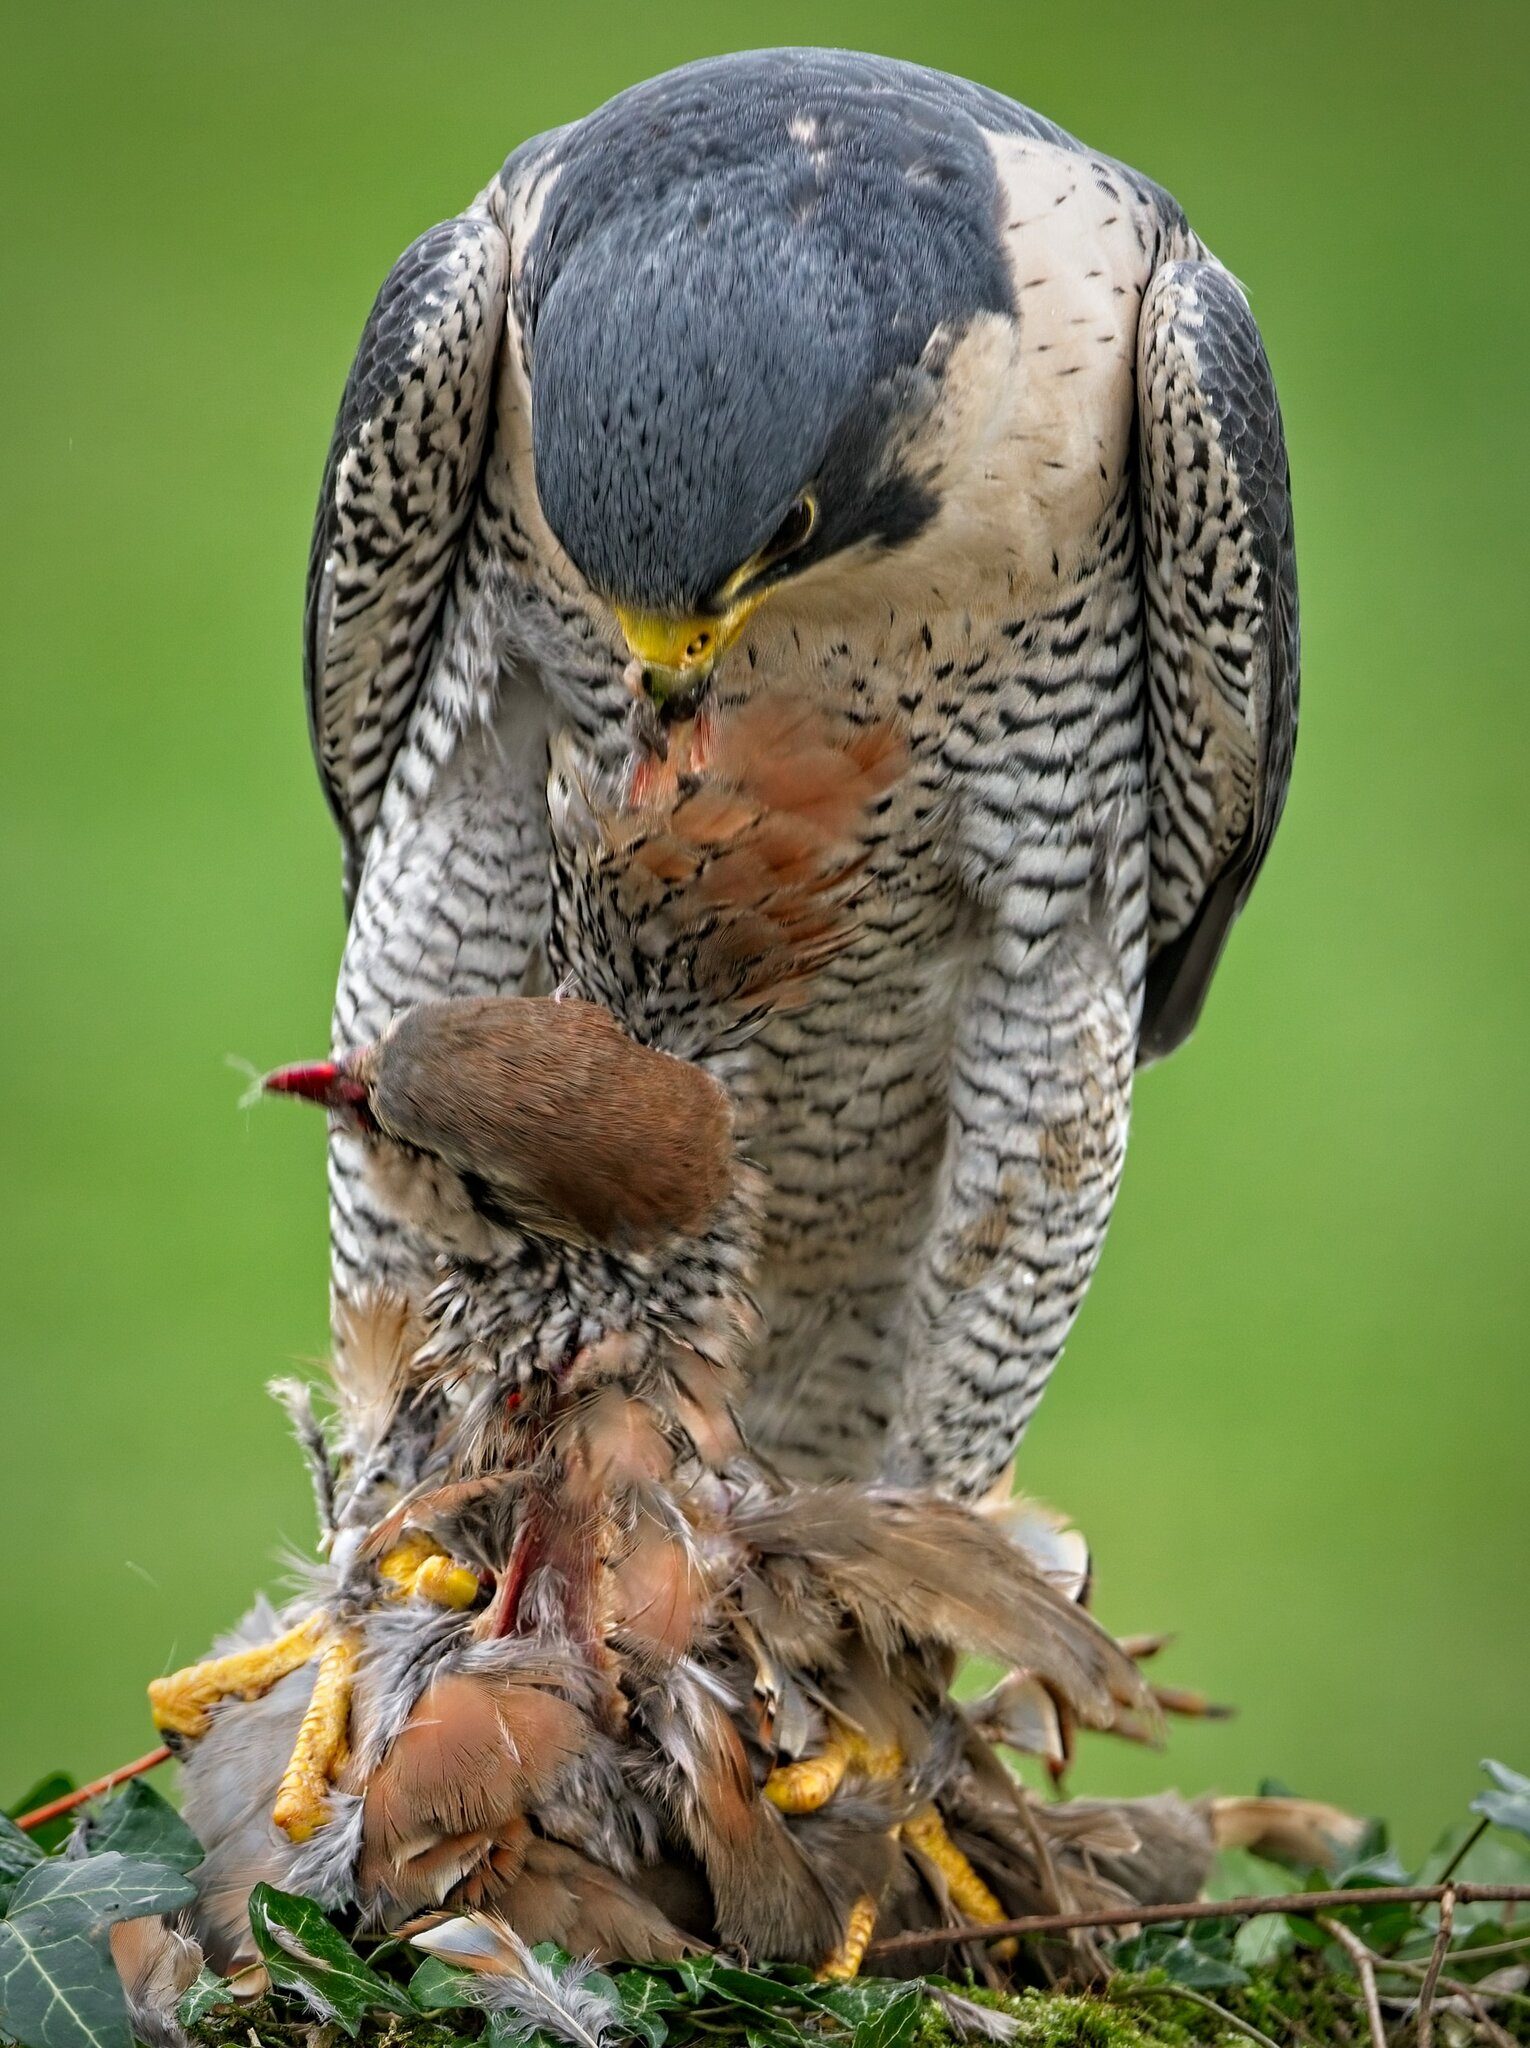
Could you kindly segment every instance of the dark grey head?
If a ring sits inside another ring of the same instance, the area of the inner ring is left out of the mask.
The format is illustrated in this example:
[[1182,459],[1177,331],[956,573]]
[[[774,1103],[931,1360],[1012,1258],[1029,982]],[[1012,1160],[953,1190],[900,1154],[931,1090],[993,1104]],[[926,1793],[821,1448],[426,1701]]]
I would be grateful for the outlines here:
[[[933,516],[929,482],[899,463],[907,423],[934,402],[940,373],[935,331],[954,341],[977,312],[1009,310],[1011,295],[998,240],[994,165],[971,114],[931,75],[820,52],[775,52],[699,65],[631,90],[567,132],[526,265],[536,477],[545,517],[591,585],[629,620],[646,621],[655,662],[684,653],[686,633],[713,623],[718,652],[730,618],[780,578],[855,542],[895,546]],[[887,75],[920,82],[920,90],[888,91]]]

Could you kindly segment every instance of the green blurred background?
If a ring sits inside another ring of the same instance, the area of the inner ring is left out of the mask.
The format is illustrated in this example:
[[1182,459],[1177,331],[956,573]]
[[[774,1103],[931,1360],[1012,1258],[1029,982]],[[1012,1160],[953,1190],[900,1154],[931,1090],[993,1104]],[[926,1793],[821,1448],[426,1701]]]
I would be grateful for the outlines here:
[[1250,1787],[1264,1773],[1394,1819],[1413,1850],[1462,1807],[1484,1751],[1530,1768],[1530,1384],[1526,1368],[1527,737],[1524,128],[1530,44],[1524,7],[1176,6],[659,0],[646,7],[379,4],[59,4],[7,7],[0,105],[5,451],[0,1038],[0,1446],[0,1795],[59,1765],[89,1776],[149,1746],[143,1682],[198,1653],[312,1527],[304,1479],[262,1382],[325,1343],[325,1227],[318,1120],[240,1107],[230,1054],[263,1066],[321,1049],[341,932],[335,841],[307,756],[298,630],[311,504],[342,379],[374,289],[403,244],[472,195],[517,140],[687,57],[775,41],[845,42],[935,63],[1005,89],[1166,183],[1249,288],[1278,372],[1295,469],[1308,685],[1293,796],[1278,845],[1192,1047],[1142,1084],[1126,1186],[1099,1279],[1024,1453],[1023,1477],[1090,1532],[1108,1621],[1181,1632],[1169,1673],[1241,1703],[1236,1722],[1177,1733],[1167,1760],[1095,1744],[1079,1777],[1085,1788]]

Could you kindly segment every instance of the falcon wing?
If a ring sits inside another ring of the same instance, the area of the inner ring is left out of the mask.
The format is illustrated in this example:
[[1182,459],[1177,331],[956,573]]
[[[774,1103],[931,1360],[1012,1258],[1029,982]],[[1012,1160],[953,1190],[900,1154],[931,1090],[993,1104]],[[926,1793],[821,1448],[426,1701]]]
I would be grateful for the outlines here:
[[322,483],[310,556],[305,619],[305,677],[313,752],[343,839],[346,907],[351,907],[367,835],[430,660],[483,455],[497,353],[505,318],[509,252],[505,237],[488,215],[474,211],[429,229],[400,257],[377,296],[346,383]]
[[1282,423],[1270,370],[1249,306],[1233,278],[1213,261],[1171,263],[1154,275],[1138,324],[1138,399],[1149,678],[1148,717],[1151,880],[1148,972],[1138,1059],[1144,1062],[1172,1051],[1193,1029],[1231,926],[1247,899],[1280,817],[1291,772],[1298,706],[1299,628],[1289,476]]

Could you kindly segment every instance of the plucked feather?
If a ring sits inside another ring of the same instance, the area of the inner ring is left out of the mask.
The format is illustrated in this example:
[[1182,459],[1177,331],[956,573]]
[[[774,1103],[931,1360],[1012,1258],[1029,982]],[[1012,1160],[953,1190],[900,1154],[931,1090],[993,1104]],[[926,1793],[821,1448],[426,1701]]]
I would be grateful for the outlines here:
[[477,2001],[487,2009],[512,2013],[532,2035],[546,2033],[577,2048],[602,2048],[613,2032],[609,2004],[583,1987],[591,1964],[578,1959],[557,1973],[535,1957],[532,1944],[497,1913],[476,1912],[449,1919],[411,1935],[413,1945],[474,1974]]
[[110,1954],[123,1988],[134,2037],[147,2048],[186,2048],[187,2037],[177,2018],[177,2006],[196,1978],[204,1962],[200,1944],[162,1917],[148,1916],[115,1922],[109,1929]]
[[1151,1715],[1152,1698],[1132,1663],[1083,1609],[1066,1600],[1003,1535],[960,1506],[940,1499],[840,1487],[797,1487],[781,1497],[762,1493],[740,1507],[733,1522],[736,1535],[759,1554],[765,1572],[776,1557],[807,1561],[836,1594],[872,1644],[886,1653],[907,1639],[978,1653],[1032,1671],[1065,1697],[1088,1725],[1107,1725],[1121,1705]]
[[668,1808],[676,1828],[702,1865],[712,1892],[717,1933],[722,1941],[768,1957],[815,1962],[828,1954],[839,1937],[839,1921],[828,1892],[780,1816],[757,1790],[737,1731],[722,1700],[696,1667],[682,1664],[640,1695],[636,1708],[653,1748],[645,1788]]

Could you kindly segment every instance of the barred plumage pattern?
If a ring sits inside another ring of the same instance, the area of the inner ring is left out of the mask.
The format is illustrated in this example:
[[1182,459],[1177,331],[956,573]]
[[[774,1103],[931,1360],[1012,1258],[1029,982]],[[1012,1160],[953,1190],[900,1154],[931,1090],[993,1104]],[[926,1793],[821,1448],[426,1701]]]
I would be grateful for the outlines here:
[[[764,1182],[762,1336],[752,1366],[749,1424],[788,1469],[820,1476],[885,1470],[974,1493],[1002,1469],[1042,1391],[1096,1262],[1121,1171],[1134,1063],[1183,1037],[1278,818],[1295,728],[1296,614],[1284,448],[1267,366],[1244,298],[1156,187],[988,95],[944,81],[962,115],[981,122],[1000,174],[1016,319],[979,322],[952,347],[928,458],[943,517],[881,562],[830,563],[765,606],[717,674],[723,704],[779,689],[807,690],[850,721],[894,720],[907,738],[907,772],[870,812],[854,942],[824,971],[808,1004],[772,1018],[750,1052]],[[365,857],[335,1007],[336,1050],[374,1038],[395,1010],[420,997],[546,988],[549,736],[566,729],[612,774],[627,758],[625,650],[542,518],[533,481],[521,257],[573,129],[525,147],[471,210],[407,254],[384,297],[393,352],[369,334],[364,397],[346,397],[316,537],[315,727],[326,772]],[[331,1159],[336,1285],[430,1283],[432,1262],[367,1196],[351,1140],[336,1136]],[[358,437],[378,465],[402,444],[359,418],[419,418],[451,390],[460,394],[450,455],[367,489],[399,522],[360,519],[347,501]],[[492,357],[493,381],[477,490],[464,510],[462,478]],[[373,818],[376,775],[410,689],[413,705]],[[509,279],[502,333],[481,298],[499,275]]]

